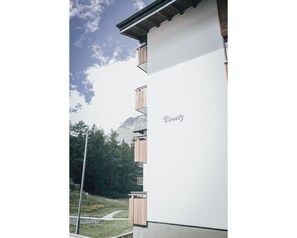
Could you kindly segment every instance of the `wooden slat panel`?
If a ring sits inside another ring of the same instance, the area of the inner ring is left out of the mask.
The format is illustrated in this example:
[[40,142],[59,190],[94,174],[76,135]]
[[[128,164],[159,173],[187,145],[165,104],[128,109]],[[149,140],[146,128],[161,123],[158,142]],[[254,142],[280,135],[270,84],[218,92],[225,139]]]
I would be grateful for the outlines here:
[[134,148],[134,161],[137,162],[146,163],[147,161],[147,140],[142,140],[138,139],[135,141]]
[[143,63],[147,62],[147,47],[146,47],[144,48],[143,49]]
[[143,92],[143,107],[146,107],[146,89],[144,89]]
[[129,215],[128,222],[131,224],[135,223],[134,222],[134,198],[129,198]]
[[140,141],[141,140],[137,139],[134,144],[134,160],[135,162],[139,162],[140,154]]
[[226,73],[227,79],[228,81],[228,63],[225,63]]
[[139,143],[140,148],[140,152],[139,157],[140,155],[139,162],[145,163],[146,161],[147,163],[147,140],[140,140],[140,145]]
[[135,108],[137,111],[138,107],[138,91],[136,91],[135,98]]
[[139,101],[138,108],[143,108],[144,97],[144,93],[145,92],[141,91],[139,93]]
[[143,108],[147,107],[146,106],[146,90],[140,90],[142,91],[137,91],[136,94],[135,109],[137,110]]
[[143,64],[143,63],[147,62],[147,46],[140,48],[138,48],[138,54],[139,64]]
[[136,94],[136,104],[135,109],[137,110],[141,108],[142,108],[142,103],[143,105],[142,99],[143,101],[142,96],[142,91],[137,91]]
[[141,60],[141,50],[142,49],[138,48],[138,64],[140,64]]
[[135,198],[134,201],[134,224],[142,225],[146,225],[147,221],[147,199],[145,198]]

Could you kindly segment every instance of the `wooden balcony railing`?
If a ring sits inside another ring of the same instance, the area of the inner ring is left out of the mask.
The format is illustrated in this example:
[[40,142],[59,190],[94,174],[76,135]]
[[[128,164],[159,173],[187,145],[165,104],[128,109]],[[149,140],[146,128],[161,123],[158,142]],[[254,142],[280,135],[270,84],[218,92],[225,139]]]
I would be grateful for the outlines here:
[[146,46],[142,46],[138,48],[138,63],[139,65],[143,64],[147,62],[147,46],[145,45]]
[[147,90],[146,86],[145,86],[138,88],[135,90],[136,92],[135,109],[140,112],[146,114],[147,103],[146,96],[146,88]]
[[129,202],[129,219],[128,219],[130,224],[139,225],[147,225],[147,193],[145,192],[131,192]]
[[142,163],[146,163],[147,161],[147,141],[146,139],[142,139],[138,138],[135,142],[134,147],[134,161],[137,162]]
[[228,62],[225,62],[226,76],[228,81]]
[[148,70],[147,61],[147,54],[148,56],[147,51],[148,53],[147,48],[147,46],[145,45],[138,48],[138,67],[144,71],[145,72],[149,71]]

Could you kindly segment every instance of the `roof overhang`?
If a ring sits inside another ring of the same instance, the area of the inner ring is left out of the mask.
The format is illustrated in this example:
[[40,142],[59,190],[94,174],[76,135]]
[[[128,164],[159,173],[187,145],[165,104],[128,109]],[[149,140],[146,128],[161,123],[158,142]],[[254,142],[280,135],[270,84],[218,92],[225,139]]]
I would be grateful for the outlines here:
[[116,25],[119,29],[121,34],[122,34],[137,40],[141,43],[146,42],[147,38],[147,34],[151,28],[155,27],[159,27],[162,22],[166,21],[170,21],[175,15],[180,14],[182,15],[187,8],[193,7],[195,8],[201,0],[157,0],[147,6],[133,15]]

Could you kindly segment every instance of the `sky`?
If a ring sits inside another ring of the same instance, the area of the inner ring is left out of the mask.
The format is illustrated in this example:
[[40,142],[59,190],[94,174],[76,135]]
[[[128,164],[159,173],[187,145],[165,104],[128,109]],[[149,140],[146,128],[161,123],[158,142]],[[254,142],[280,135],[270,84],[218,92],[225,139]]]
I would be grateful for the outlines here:
[[70,50],[70,86],[69,90],[70,102],[69,110],[71,122],[75,123],[82,119],[88,125],[96,124],[96,126],[103,129],[108,132],[112,129],[116,130],[128,117],[140,115],[134,110],[135,100],[135,89],[146,84],[146,74],[137,67],[136,52],[139,42],[135,40],[120,34],[116,24],[130,16],[152,2],[154,0],[70,0],[70,40],[69,44]]

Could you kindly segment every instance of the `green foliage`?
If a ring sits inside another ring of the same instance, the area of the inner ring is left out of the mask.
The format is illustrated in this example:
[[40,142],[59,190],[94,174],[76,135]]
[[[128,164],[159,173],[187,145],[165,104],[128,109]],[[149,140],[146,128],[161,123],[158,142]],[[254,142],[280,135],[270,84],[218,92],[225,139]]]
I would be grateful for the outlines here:
[[[128,208],[128,199],[111,199],[85,193],[83,193],[81,208],[81,216],[85,216],[102,217],[115,211],[122,210],[127,210]],[[72,191],[71,193],[70,191],[70,202],[69,211],[70,215],[77,215],[78,204],[79,198],[79,192]]]
[[[104,131],[93,125],[89,132],[87,154],[85,177],[84,190],[89,193],[112,198],[126,197],[130,191],[138,191],[142,188],[136,184],[137,176],[141,176],[141,169],[134,163],[134,148],[124,142],[120,143],[116,140],[117,136],[116,132],[112,131],[109,135],[105,135]],[[70,124],[70,176],[74,183],[80,184],[81,179],[85,141],[86,131],[87,125],[82,121],[75,124]]]
[[74,190],[75,188],[75,184],[71,178],[69,180],[69,189]]
[[[92,224],[81,224],[80,227],[80,234],[86,236],[94,238],[104,238],[113,237],[130,232],[133,230],[133,226],[130,224],[125,220],[121,221],[102,221],[98,223]],[[70,233],[75,233],[75,225],[70,225]]]

